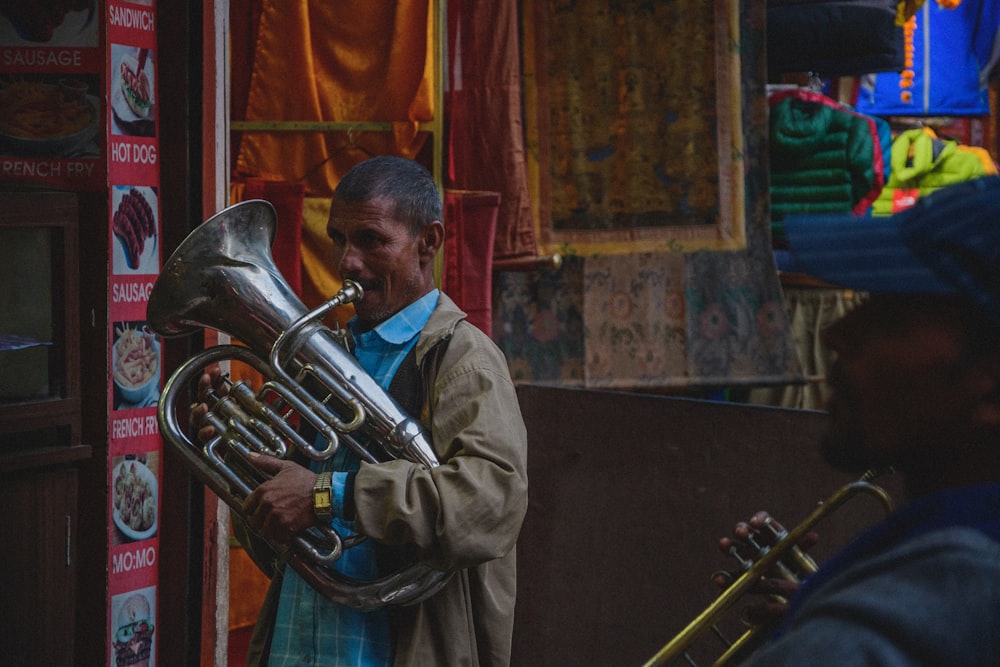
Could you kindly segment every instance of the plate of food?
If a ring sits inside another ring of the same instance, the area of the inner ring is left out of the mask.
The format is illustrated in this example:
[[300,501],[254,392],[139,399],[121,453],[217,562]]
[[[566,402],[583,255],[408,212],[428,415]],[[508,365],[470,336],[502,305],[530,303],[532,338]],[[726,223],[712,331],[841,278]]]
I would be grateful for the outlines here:
[[79,150],[96,137],[100,125],[100,103],[96,96],[86,94],[68,81],[66,85],[20,80],[3,84],[0,94],[0,145],[6,153],[19,156],[68,156]]
[[114,504],[113,517],[114,523],[123,534],[133,540],[142,540],[153,536],[157,529],[157,481],[155,475],[142,461],[127,459],[116,465],[112,479]]
[[113,265],[115,273],[131,272],[149,274],[159,273],[159,262],[157,247],[156,193],[153,188],[145,186],[113,186],[113,204],[112,231],[118,242],[114,244],[113,257]]
[[155,129],[155,101],[153,95],[154,88],[148,63],[147,51],[141,50],[138,56],[123,54],[119,60],[115,79],[112,85],[111,104],[115,122],[120,130],[126,134],[140,136],[153,136]]

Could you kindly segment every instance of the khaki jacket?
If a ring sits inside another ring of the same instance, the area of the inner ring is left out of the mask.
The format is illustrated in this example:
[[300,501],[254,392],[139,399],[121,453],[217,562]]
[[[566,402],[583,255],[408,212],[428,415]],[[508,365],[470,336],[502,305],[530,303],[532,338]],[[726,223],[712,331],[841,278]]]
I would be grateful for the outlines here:
[[[396,639],[396,667],[504,666],[509,665],[516,589],[515,544],[527,507],[526,432],[504,355],[486,335],[465,320],[465,314],[444,293],[422,333],[416,347],[416,361],[422,375],[431,383],[422,420],[426,424],[441,465],[430,470],[402,459],[376,465],[363,463],[355,479],[356,528],[379,543],[415,547],[419,559],[432,567],[457,571],[441,591],[419,604],[390,608]],[[255,631],[254,645],[264,642],[274,611],[264,608]],[[279,575],[273,579],[265,606],[277,605]],[[250,664],[261,664],[252,644]]]

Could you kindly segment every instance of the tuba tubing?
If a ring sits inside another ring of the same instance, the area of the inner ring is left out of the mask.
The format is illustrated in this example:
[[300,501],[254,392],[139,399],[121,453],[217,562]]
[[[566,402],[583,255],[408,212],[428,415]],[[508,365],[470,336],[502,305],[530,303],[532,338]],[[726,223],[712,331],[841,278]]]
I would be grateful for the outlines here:
[[[658,667],[670,664],[673,660],[684,657],[688,664],[695,664],[687,654],[696,641],[710,631],[714,631],[722,616],[745,596],[762,577],[770,576],[776,569],[783,569],[789,572],[796,569],[814,570],[816,563],[799,549],[798,544],[820,522],[853,498],[863,494],[869,494],[878,500],[887,514],[893,511],[893,502],[887,491],[871,482],[883,471],[867,471],[862,477],[841,487],[819,505],[799,524],[782,535],[779,541],[768,549],[739,576],[707,607],[645,663],[644,667]],[[761,633],[769,625],[757,625],[750,628],[732,643],[713,664],[718,666],[727,664],[738,656],[743,658],[748,647],[755,647]],[[785,566],[782,560],[789,557],[805,567],[799,568]]]
[[[250,451],[286,458],[296,451],[313,460],[326,460],[345,442],[363,460],[375,464],[381,459],[366,443],[376,443],[386,455],[433,468],[440,464],[422,425],[408,414],[373,380],[321,319],[335,308],[363,298],[363,289],[348,280],[333,298],[309,312],[278,271],[270,252],[277,217],[267,201],[250,200],[226,208],[199,225],[174,251],[155,282],[147,308],[148,326],[164,337],[176,337],[212,327],[246,344],[211,346],[182,363],[165,382],[157,410],[161,434],[199,479],[243,519],[243,501],[267,477],[249,462]],[[453,574],[416,563],[378,579],[363,581],[344,576],[332,566],[345,551],[365,539],[360,535],[342,536],[327,526],[316,526],[295,535],[290,546],[268,545],[321,594],[339,604],[362,610],[417,603],[439,591]],[[215,397],[207,418],[219,434],[204,445],[193,442],[177,416],[184,397],[207,367],[226,361],[243,362],[266,378],[256,394],[242,383],[233,384],[226,396]],[[311,424],[327,445],[317,449],[300,437],[287,423],[292,412]]]

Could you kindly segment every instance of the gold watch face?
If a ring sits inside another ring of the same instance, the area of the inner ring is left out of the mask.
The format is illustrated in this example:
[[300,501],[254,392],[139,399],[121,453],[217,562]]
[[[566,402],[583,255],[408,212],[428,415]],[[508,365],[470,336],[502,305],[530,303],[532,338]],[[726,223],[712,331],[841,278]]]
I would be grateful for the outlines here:
[[331,489],[323,489],[315,492],[314,495],[314,507],[317,509],[328,509],[332,506],[331,497]]
[[313,510],[315,515],[321,520],[327,520],[331,518],[332,512],[333,491],[329,473],[321,473],[317,479],[313,491]]

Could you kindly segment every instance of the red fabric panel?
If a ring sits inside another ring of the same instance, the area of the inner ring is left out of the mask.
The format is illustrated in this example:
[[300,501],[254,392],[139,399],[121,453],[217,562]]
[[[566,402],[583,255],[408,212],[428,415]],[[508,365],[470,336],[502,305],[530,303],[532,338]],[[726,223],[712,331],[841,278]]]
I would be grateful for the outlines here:
[[[230,33],[232,58],[230,76],[230,118],[235,121],[246,120],[246,108],[249,95],[250,83],[253,70],[253,57],[257,36],[257,31],[261,10],[262,0],[230,0],[230,18],[231,28]],[[242,132],[233,132],[231,138],[230,159],[232,164],[236,163]]]
[[487,334],[491,336],[491,321],[492,263],[494,251],[494,241],[501,198],[497,192],[445,190],[445,223],[446,229],[442,288],[468,315],[468,320]]
[[268,201],[274,206],[277,216],[275,239],[271,249],[272,255],[279,271],[295,292],[301,298],[302,293],[301,244],[305,187],[301,182],[268,181],[263,179],[248,179],[244,185],[243,200],[260,199]]
[[516,0],[448,0],[448,84],[445,100],[448,162],[446,186],[454,189],[497,191],[501,196],[494,252],[498,258],[533,256],[537,253],[526,171],[521,102],[521,75],[519,49],[517,5]]

